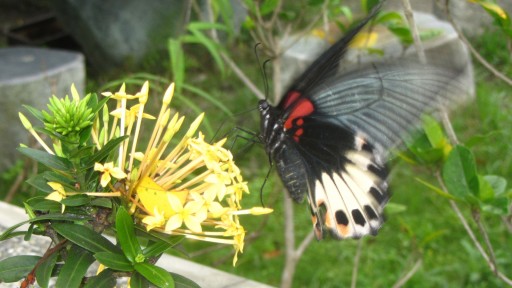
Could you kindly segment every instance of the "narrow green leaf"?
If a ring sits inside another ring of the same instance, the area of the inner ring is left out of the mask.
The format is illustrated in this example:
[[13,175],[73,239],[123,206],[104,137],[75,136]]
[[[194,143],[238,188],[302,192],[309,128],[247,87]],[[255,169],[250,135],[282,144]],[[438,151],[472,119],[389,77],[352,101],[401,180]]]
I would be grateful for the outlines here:
[[83,169],[87,169],[93,167],[96,162],[100,162],[107,158],[112,151],[118,147],[120,143],[129,137],[130,136],[123,136],[111,140],[99,151],[94,154],[91,158],[87,159],[87,160],[82,168]]
[[41,257],[37,256],[25,255],[20,255],[7,258],[0,261],[0,283],[10,283],[18,281],[26,276],[34,267]]
[[114,270],[129,272],[134,270],[132,263],[125,257],[125,255],[115,253],[107,252],[99,252],[94,254],[94,256],[98,261],[100,263]]
[[53,223],[52,227],[61,235],[77,245],[95,253],[102,252],[118,252],[119,248],[117,247],[106,238],[89,228],[79,224],[63,223]]
[[58,288],[79,287],[81,282],[87,271],[89,267],[95,260],[93,256],[90,251],[85,250],[77,246],[73,245],[69,251],[67,256],[66,261],[62,267],[58,276],[55,287]]
[[44,122],[44,118],[42,112],[39,110],[31,106],[27,105],[22,105],[23,107],[29,111],[32,115],[36,117],[39,121]]
[[450,194],[435,186],[419,178],[415,178],[415,180],[424,185],[441,196],[446,198],[449,199],[455,200],[456,198]]
[[120,207],[117,212],[116,217],[116,226],[117,236],[119,240],[119,243],[128,260],[133,263],[139,261],[144,259],[139,259],[142,255],[142,250],[138,241],[135,234],[134,225],[133,220],[131,216],[124,207]]
[[167,45],[171,62],[170,64],[170,68],[173,74],[176,92],[179,94],[181,92],[182,86],[185,80],[185,67],[184,58],[185,60],[183,49],[181,45],[181,41],[176,39],[170,38]]
[[143,276],[152,283],[159,287],[166,288],[174,288],[174,282],[173,278],[169,272],[164,269],[148,263],[135,263],[134,266],[135,270]]
[[174,279],[174,283],[176,288],[199,288],[202,286],[200,286],[195,282],[181,275],[177,274],[171,272],[172,278]]
[[192,36],[188,35],[184,35],[182,38],[183,42],[188,43],[195,43],[200,44],[208,50],[210,55],[214,60],[216,62],[217,66],[222,74],[225,72],[224,63],[220,54],[222,48],[214,41],[206,36],[204,33],[199,30],[191,30],[190,28],[190,32],[194,35]]
[[448,191],[452,195],[458,198],[470,200],[471,196],[478,197],[479,184],[475,161],[471,151],[463,146],[457,145],[452,150],[448,156],[443,166],[442,173],[442,177]]
[[160,255],[169,249],[173,247],[173,245],[169,243],[161,241],[157,242],[155,242],[149,245],[144,249],[143,250],[143,254],[147,257],[154,257]]
[[407,210],[407,206],[400,204],[391,202],[387,204],[385,208],[386,214],[390,215],[393,214],[397,214]]
[[183,88],[197,95],[206,100],[221,110],[230,118],[233,114],[226,105],[217,99],[217,98],[210,94],[206,92],[205,91],[193,86],[185,84],[183,84]]
[[74,195],[67,197],[60,202],[61,204],[72,207],[81,206],[87,204],[91,202],[91,198],[88,196],[84,194],[77,194],[79,195]]
[[42,287],[43,288],[47,288],[58,257],[60,255],[57,253],[53,253],[47,257],[38,267],[35,272],[36,278],[38,285]]
[[28,157],[50,168],[55,170],[67,172],[71,170],[73,166],[71,162],[65,158],[60,157],[50,154],[45,151],[43,151],[26,147],[18,147],[17,149],[23,154]]
[[139,273],[137,272],[133,272],[130,278],[130,288],[144,288],[151,287],[151,283]]
[[235,33],[235,28],[234,17],[234,13],[232,4],[230,0],[219,0],[215,2],[219,7],[219,11],[222,17],[222,20],[225,24],[226,30],[230,39],[232,39]]
[[109,269],[106,269],[102,271],[96,276],[92,277],[89,278],[87,282],[83,287],[84,288],[93,288],[112,287],[116,287],[117,281],[116,283],[116,278],[115,276],[114,278],[113,271]]
[[213,29],[218,30],[222,30],[227,31],[228,29],[229,28],[225,25],[221,23],[203,22],[195,21],[197,22],[190,22],[187,27],[192,30],[209,30]]
[[145,228],[138,226],[136,226],[136,233],[142,237],[146,239],[151,240],[157,242],[163,242],[167,243],[172,247],[176,245],[185,239],[185,237],[180,235],[170,235],[162,233],[156,232],[152,230],[148,232]]
[[2,233],[0,237],[0,241],[2,241],[6,239],[11,238],[12,235],[16,229],[28,223],[36,223],[41,221],[54,220],[70,220],[71,218],[71,221],[76,220],[85,220],[90,219],[90,217],[81,215],[63,214],[48,214],[44,215],[41,215],[34,218],[16,224],[8,228]]

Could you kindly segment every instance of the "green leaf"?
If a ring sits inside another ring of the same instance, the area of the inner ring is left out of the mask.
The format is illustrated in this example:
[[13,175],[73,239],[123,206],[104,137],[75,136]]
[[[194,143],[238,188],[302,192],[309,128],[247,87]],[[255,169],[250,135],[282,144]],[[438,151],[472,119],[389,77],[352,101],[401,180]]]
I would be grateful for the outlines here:
[[102,252],[120,252],[118,247],[117,247],[106,238],[101,235],[93,230],[89,228],[79,224],[63,223],[53,223],[52,226],[58,233],[64,237],[77,245],[95,253]]
[[31,206],[33,210],[47,212],[56,213],[60,213],[62,205],[58,202],[46,199],[44,197],[40,196],[41,197],[36,197],[29,199],[26,203],[30,206]]
[[185,67],[184,58],[185,60],[183,49],[181,45],[181,41],[176,39],[168,39],[167,47],[169,54],[171,62],[170,63],[170,68],[172,72],[174,80],[175,86],[176,91],[175,92],[179,94],[181,92],[182,86],[185,80]]
[[143,276],[152,283],[159,287],[166,288],[171,288],[175,287],[173,278],[169,272],[164,269],[148,263],[135,263],[134,266],[135,270]]
[[443,149],[433,148],[426,134],[424,133],[418,133],[418,135],[413,136],[411,140],[407,139],[406,143],[408,150],[397,155],[409,162],[424,164],[434,164],[440,161],[443,157]]
[[76,220],[82,220],[80,221],[86,220],[91,218],[88,216],[69,214],[44,214],[46,215],[41,215],[36,217],[16,224],[10,227],[4,231],[0,237],[0,241],[2,241],[6,239],[11,238],[12,233],[18,228],[28,223],[35,223],[43,221],[52,220],[67,220],[71,221]]
[[0,261],[0,282],[10,283],[18,281],[26,276],[34,267],[41,257],[37,256],[25,255],[20,255],[7,258]]
[[174,279],[174,283],[176,288],[199,288],[202,287],[198,285],[198,284],[191,280],[181,275],[177,274],[171,272],[172,278]]
[[152,230],[148,232],[145,228],[138,226],[136,226],[136,233],[142,237],[149,240],[157,242],[163,242],[167,243],[172,247],[176,245],[185,239],[185,237],[181,235],[170,235],[163,233],[156,232]]
[[259,7],[261,16],[264,16],[268,14],[273,12],[276,8],[279,2],[278,0],[265,0],[261,6]]
[[100,162],[107,158],[111,152],[118,148],[119,144],[130,136],[126,136],[128,135],[120,137],[111,140],[105,145],[103,147],[100,151],[96,152],[93,156],[88,159],[87,160],[82,168],[83,169],[87,169],[93,167],[96,162]]
[[379,4],[380,0],[361,0],[361,6],[363,9],[367,14],[371,12],[373,8]]
[[94,206],[108,208],[112,208],[112,199],[105,198],[101,197],[102,198],[97,198],[93,199],[90,203],[91,206]]
[[226,25],[220,23],[204,22],[190,22],[187,27],[192,30],[209,30],[213,29],[218,30],[222,30],[227,31],[228,29]]
[[505,216],[509,215],[510,199],[509,199],[505,197],[497,197],[487,202],[482,204],[482,209],[484,212],[494,214],[494,215]]
[[407,206],[401,204],[390,202],[385,207],[386,214],[390,215],[393,214],[397,214],[407,210]]
[[87,204],[91,202],[91,200],[89,196],[85,194],[76,194],[78,195],[73,195],[62,199],[60,203],[64,205],[72,207],[81,206]]
[[95,260],[92,254],[88,251],[81,248],[77,246],[73,245],[68,252],[68,254],[65,262],[61,269],[55,285],[56,288],[79,287],[81,282],[87,271],[89,267]]
[[42,262],[40,264],[36,270],[35,273],[38,285],[42,287],[43,288],[47,288],[58,257],[60,255],[57,253],[52,253]]
[[54,169],[59,171],[68,172],[74,167],[71,162],[65,158],[60,157],[50,154],[45,151],[43,151],[26,147],[18,147],[17,149],[23,154],[28,157],[48,167],[49,168]]
[[452,195],[460,199],[472,200],[472,196],[478,197],[479,191],[479,184],[475,161],[473,155],[470,150],[463,146],[457,144],[449,154],[443,166],[442,173],[442,177],[448,191]]
[[413,41],[412,35],[410,30],[408,27],[402,26],[388,25],[388,30],[394,34],[400,40],[403,45],[410,45],[414,42]]
[[387,12],[383,12],[378,14],[375,20],[376,23],[398,25],[403,23],[403,18],[401,14],[395,11],[391,11]]
[[142,250],[138,241],[135,234],[133,219],[124,207],[120,207],[117,212],[116,217],[116,228],[118,240],[120,245],[128,260],[133,263],[136,262],[140,262],[139,258],[142,254]]
[[193,86],[185,84],[183,84],[183,89],[187,90],[197,95],[211,103],[225,113],[227,117],[232,117],[233,113],[220,101],[217,98],[210,94],[206,92],[205,91]]
[[137,272],[133,272],[130,278],[130,288],[145,288],[152,287],[150,282],[139,273]]
[[89,278],[87,282],[83,287],[84,288],[93,288],[112,287],[116,287],[117,281],[116,283],[116,278],[115,276],[114,278],[113,271],[109,269],[106,269],[102,271],[96,276],[92,277]]
[[428,139],[432,146],[432,147],[437,148],[442,148],[447,142],[443,130],[439,124],[433,117],[426,115],[422,117],[423,124],[423,128]]
[[210,56],[213,58],[222,74],[225,72],[224,63],[220,55],[221,47],[213,40],[209,38],[205,35],[199,30],[195,30],[189,29],[192,35],[185,35],[181,38],[184,43],[191,43],[200,44],[206,48],[209,52]]
[[39,191],[46,193],[50,193],[54,190],[46,183],[49,182],[46,178],[44,173],[43,173],[35,175],[29,178],[26,182],[27,183],[35,188]]
[[478,193],[478,199],[483,202],[489,201],[493,199],[494,199],[494,190],[490,183],[482,176],[478,175],[479,188]]
[[486,175],[482,177],[491,185],[491,186],[494,191],[495,196],[501,196],[505,194],[507,185],[507,180],[503,177],[495,175]]
[[98,261],[100,263],[114,270],[129,272],[134,270],[132,263],[125,257],[125,255],[115,253],[107,252],[99,252],[94,254],[94,256]]
[[172,247],[174,245],[163,241],[158,241],[160,242],[155,242],[149,245],[144,249],[142,253],[147,257],[154,257],[160,255]]
[[39,110],[31,106],[27,105],[22,105],[23,107],[29,111],[32,115],[36,117],[39,121],[44,122],[44,118],[42,112]]

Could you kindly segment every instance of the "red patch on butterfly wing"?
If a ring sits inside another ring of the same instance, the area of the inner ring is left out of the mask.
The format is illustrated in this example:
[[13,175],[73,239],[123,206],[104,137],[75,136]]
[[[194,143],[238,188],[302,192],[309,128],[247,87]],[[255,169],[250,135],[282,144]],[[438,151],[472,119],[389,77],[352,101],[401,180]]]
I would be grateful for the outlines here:
[[285,129],[290,129],[293,125],[293,121],[298,118],[297,124],[302,126],[303,122],[304,121],[299,118],[310,115],[314,110],[314,106],[312,102],[308,99],[304,98],[298,101],[293,107],[284,125]]
[[285,99],[284,100],[283,108],[287,108],[288,107],[300,97],[301,93],[298,91],[290,91],[287,95]]

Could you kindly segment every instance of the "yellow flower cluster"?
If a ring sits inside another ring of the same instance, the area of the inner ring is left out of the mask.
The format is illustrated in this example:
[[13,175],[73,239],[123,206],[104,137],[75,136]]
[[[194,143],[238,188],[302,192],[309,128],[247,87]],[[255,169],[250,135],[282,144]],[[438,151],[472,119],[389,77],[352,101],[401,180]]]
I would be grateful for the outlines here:
[[[148,231],[153,230],[172,235],[182,235],[188,238],[233,245],[235,250],[234,265],[237,260],[237,253],[243,251],[245,231],[237,216],[244,214],[258,215],[270,213],[272,209],[258,207],[242,211],[241,202],[243,194],[248,192],[247,183],[243,181],[239,168],[235,165],[231,152],[222,147],[227,139],[211,144],[205,141],[202,132],[196,132],[205,114],[195,119],[184,135],[172,142],[184,122],[184,117],[171,112],[170,104],[174,93],[174,83],[165,92],[159,114],[156,118],[143,112],[149,93],[149,85],[147,81],[138,93],[131,95],[126,93],[124,83],[118,92],[113,93],[107,92],[102,94],[115,100],[117,104],[113,111],[109,112],[107,104],[103,106],[103,111],[95,116],[91,131],[91,138],[97,150],[101,150],[110,141],[125,137],[115,154],[115,162],[98,163],[94,164],[94,170],[99,172],[99,187],[104,191],[82,192],[66,191],[62,184],[55,182],[47,183],[54,191],[48,195],[47,199],[60,202],[68,196],[82,194],[97,197],[120,197],[122,205],[127,205],[137,222],[145,227]],[[143,153],[137,149],[143,119],[156,120],[152,133]],[[27,129],[37,135],[27,119],[20,113],[20,118]],[[57,154],[48,147],[38,138],[49,154]],[[72,89],[74,99],[80,100],[76,89]],[[139,102],[130,106],[129,102],[134,100]],[[64,213],[65,206],[61,205]]]
[[[111,163],[97,164],[94,169],[101,172],[101,184],[104,188],[110,182],[111,176],[117,179],[124,179],[122,188],[111,187],[122,194],[126,202],[131,204],[130,210],[148,230],[153,230],[173,235],[183,235],[188,238],[233,245],[235,250],[234,264],[237,259],[237,253],[243,251],[245,231],[238,219],[239,214],[262,214],[271,212],[271,209],[261,208],[243,210],[240,203],[243,193],[248,193],[247,183],[243,181],[239,168],[235,165],[231,152],[222,147],[227,139],[211,144],[205,141],[202,132],[196,132],[205,114],[196,118],[182,137],[172,142],[184,122],[184,117],[177,113],[173,115],[169,106],[174,93],[174,84],[170,85],[165,93],[158,117],[153,117],[143,112],[148,96],[149,87],[147,81],[136,95],[126,95],[124,84],[118,92],[102,94],[117,100],[118,105],[111,115],[115,124],[108,133],[109,114],[103,111],[103,126],[98,120],[93,127],[93,139],[97,139],[96,143],[99,149],[109,140],[119,136],[130,135],[120,146],[117,168]],[[142,118],[156,119],[152,134],[144,152],[137,151],[137,144]],[[138,104],[128,107],[128,100],[139,100]]]

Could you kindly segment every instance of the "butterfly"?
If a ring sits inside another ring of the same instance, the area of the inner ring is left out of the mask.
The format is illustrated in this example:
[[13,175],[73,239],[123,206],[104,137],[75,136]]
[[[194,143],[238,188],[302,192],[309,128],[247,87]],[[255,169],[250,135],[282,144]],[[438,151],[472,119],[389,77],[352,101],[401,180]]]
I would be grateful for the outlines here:
[[443,107],[448,107],[457,102],[465,86],[457,80],[462,72],[455,69],[428,64],[421,64],[408,60],[399,60],[392,62],[370,63],[349,71],[339,72],[339,64],[351,41],[378,12],[377,7],[362,21],[315,60],[290,86],[278,105],[274,107],[266,100],[259,100],[258,107],[260,114],[260,138],[284,185],[293,201],[301,202],[306,197],[309,203],[315,235],[320,241],[328,231],[335,239],[358,238],[368,234],[375,235],[383,223],[383,210],[390,197],[388,190],[388,170],[386,163],[391,150],[402,144],[405,137],[417,126],[422,114],[431,112]]

